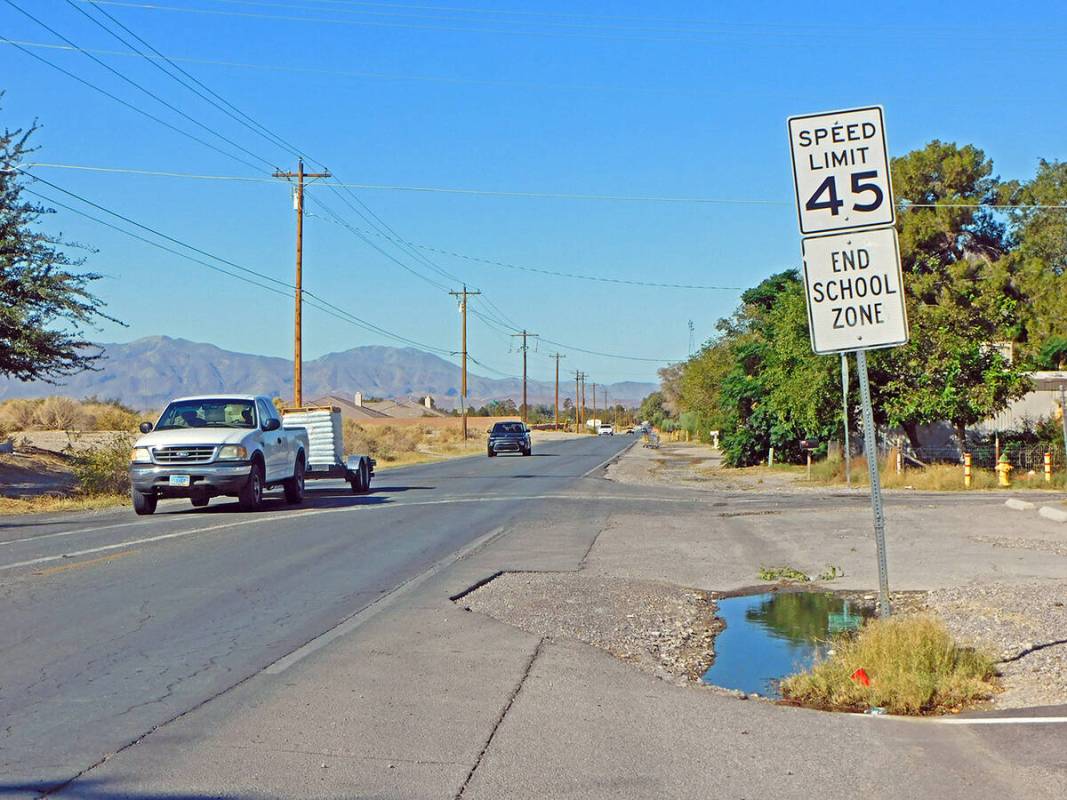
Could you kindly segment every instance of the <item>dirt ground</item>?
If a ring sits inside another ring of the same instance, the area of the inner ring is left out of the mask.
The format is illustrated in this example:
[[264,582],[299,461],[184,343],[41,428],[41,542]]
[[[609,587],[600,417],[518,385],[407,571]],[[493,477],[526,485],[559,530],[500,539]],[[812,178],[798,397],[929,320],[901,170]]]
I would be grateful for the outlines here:
[[707,445],[692,443],[665,443],[654,449],[643,446],[634,447],[627,456],[609,467],[606,476],[609,480],[630,484],[649,486],[665,485],[726,491],[764,491],[785,488],[792,490],[818,490],[818,487],[805,486],[796,473],[759,467],[748,469],[727,469],[722,467],[722,459],[718,452]]
[[69,457],[52,451],[34,447],[21,447],[12,453],[0,453],[0,496],[22,498],[49,495],[69,494],[75,487],[76,482],[71,470]]

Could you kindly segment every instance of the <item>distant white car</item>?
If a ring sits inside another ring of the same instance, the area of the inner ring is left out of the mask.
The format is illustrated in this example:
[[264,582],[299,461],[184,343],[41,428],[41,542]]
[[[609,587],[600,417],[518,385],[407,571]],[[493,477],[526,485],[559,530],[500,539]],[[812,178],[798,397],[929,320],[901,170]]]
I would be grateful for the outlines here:
[[606,435],[609,436],[614,436],[614,428],[610,425],[602,425],[597,433],[602,436]]

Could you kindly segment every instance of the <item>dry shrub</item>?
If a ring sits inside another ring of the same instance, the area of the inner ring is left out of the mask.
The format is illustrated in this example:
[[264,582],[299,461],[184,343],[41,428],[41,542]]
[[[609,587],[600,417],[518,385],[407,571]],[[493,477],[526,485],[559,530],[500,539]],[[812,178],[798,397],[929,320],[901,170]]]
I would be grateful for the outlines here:
[[347,454],[368,454],[384,463],[415,460],[447,455],[460,455],[475,451],[482,443],[476,430],[472,430],[472,441],[463,446],[461,429],[457,426],[405,425],[401,426],[385,425],[361,425],[351,420],[344,420],[344,449]]
[[140,421],[140,416],[134,411],[115,403],[84,402],[82,407],[92,429],[98,431],[135,431]]
[[[986,654],[972,649],[959,647],[940,620],[925,615],[895,617],[869,621],[856,635],[836,638],[833,654],[817,664],[808,672],[789,677],[780,685],[783,696],[802,704],[826,709],[855,710],[882,707],[890,713],[916,715],[952,712],[989,698],[996,690],[994,660]],[[869,677],[870,685],[866,686],[850,677],[861,667]]]
[[41,400],[25,399],[12,399],[4,402],[0,408],[0,422],[8,431],[20,431],[31,430],[35,426],[37,410]]
[[58,396],[53,396],[44,399],[37,409],[35,417],[37,425],[46,430],[85,430],[89,425],[89,418],[78,401],[68,397]]
[[101,444],[81,452],[74,456],[73,470],[78,482],[81,493],[88,496],[113,495],[127,493],[130,488],[128,473],[132,437],[124,433],[116,433]]

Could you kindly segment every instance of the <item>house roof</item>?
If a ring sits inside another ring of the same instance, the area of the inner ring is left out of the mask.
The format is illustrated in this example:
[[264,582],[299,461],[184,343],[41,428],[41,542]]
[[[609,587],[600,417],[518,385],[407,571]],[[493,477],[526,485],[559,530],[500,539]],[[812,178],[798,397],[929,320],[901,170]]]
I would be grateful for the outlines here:
[[336,406],[340,408],[343,419],[376,419],[387,418],[389,415],[369,407],[369,403],[358,407],[351,398],[347,398],[336,395],[328,394],[311,401],[306,405],[321,405]]
[[422,404],[406,400],[384,400],[364,403],[364,408],[373,410],[380,413],[384,416],[396,418],[408,418],[439,417],[448,416],[443,412],[434,408],[429,408]]

